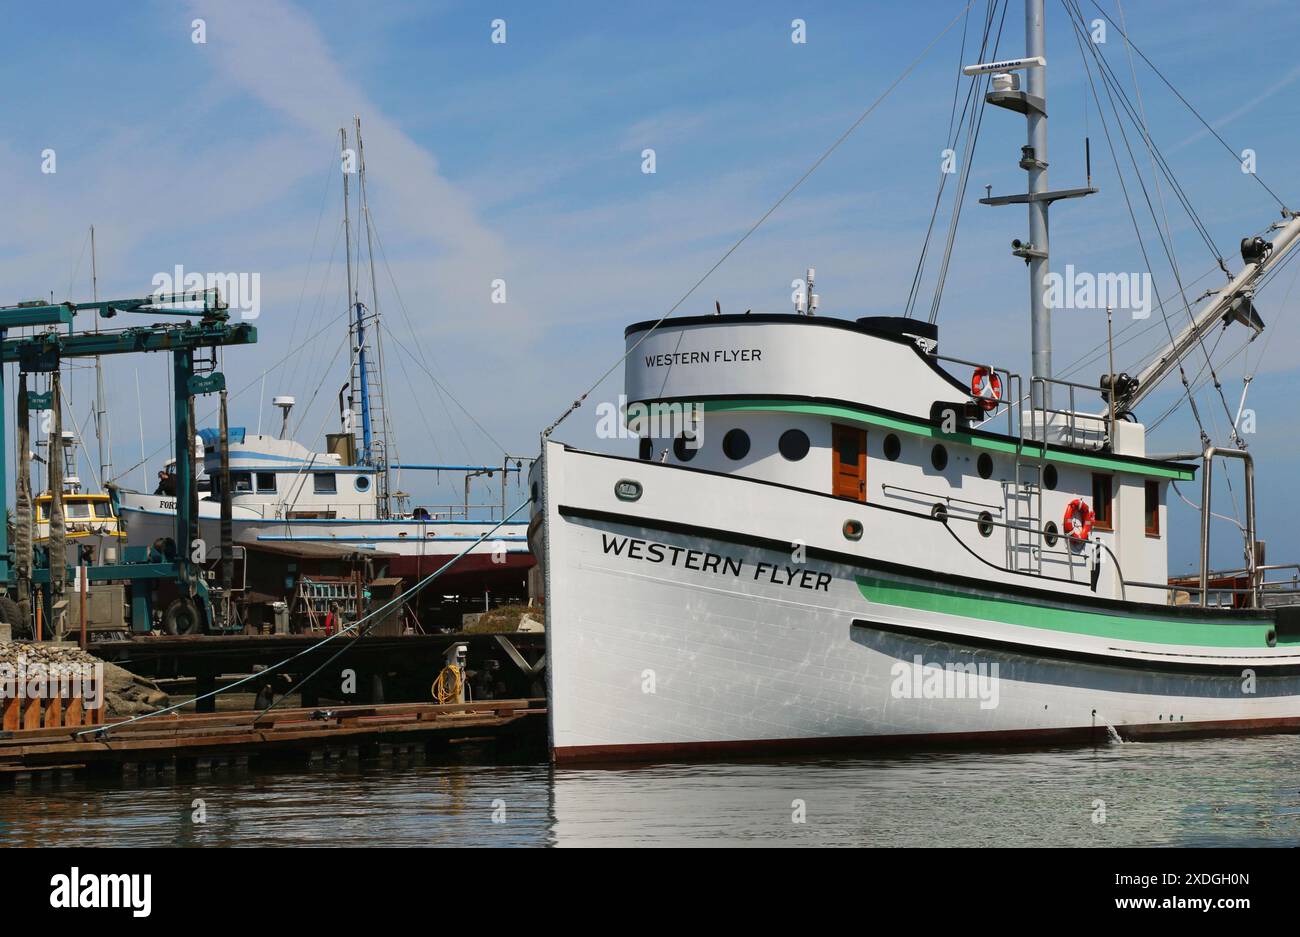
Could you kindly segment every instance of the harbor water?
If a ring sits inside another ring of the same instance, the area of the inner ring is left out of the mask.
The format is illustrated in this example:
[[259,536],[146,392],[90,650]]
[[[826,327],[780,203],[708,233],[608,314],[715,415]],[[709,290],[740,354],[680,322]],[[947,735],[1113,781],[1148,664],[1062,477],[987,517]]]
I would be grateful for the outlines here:
[[86,778],[16,787],[0,793],[0,846],[361,846],[793,846],[1300,846],[1300,736],[1278,736],[1005,751],[917,752],[826,758],[697,763],[596,769],[485,763],[480,750],[451,761],[360,762],[271,770],[231,770],[198,777],[166,776],[129,782]]

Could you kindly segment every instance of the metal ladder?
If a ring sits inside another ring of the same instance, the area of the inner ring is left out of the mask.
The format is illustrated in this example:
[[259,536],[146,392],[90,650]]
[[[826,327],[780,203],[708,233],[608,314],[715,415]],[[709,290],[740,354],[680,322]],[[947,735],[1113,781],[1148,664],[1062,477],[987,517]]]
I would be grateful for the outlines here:
[[[1013,570],[1041,574],[1043,559],[1042,517],[1043,477],[1046,466],[1046,424],[1042,425],[1043,440],[1030,442],[1036,447],[1037,456],[1027,456],[1024,423],[1021,419],[1019,430],[1014,470],[1014,479],[1007,493],[1009,526],[1007,566]],[[1037,413],[1031,416],[1031,427],[1037,424]]]
[[[378,313],[367,309],[363,314],[365,330],[365,349],[367,353],[367,393],[369,401],[371,442],[370,464],[381,469],[374,477],[379,512],[382,517],[389,502],[388,474],[385,469],[389,462],[388,422],[385,403],[384,373],[380,343]],[[351,369],[351,381],[354,437],[359,458],[363,453],[363,403],[360,391],[361,381],[360,355],[358,349],[352,354]],[[351,328],[355,348],[356,327],[354,322]]]

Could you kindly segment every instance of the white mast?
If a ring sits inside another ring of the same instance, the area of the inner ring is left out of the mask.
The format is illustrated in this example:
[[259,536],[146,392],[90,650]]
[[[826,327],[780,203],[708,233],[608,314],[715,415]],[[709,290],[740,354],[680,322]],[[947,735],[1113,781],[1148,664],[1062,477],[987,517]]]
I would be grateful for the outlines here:
[[[1027,193],[981,198],[980,203],[994,206],[1024,204],[1028,206],[1029,242],[1012,240],[1012,254],[1025,260],[1029,270],[1031,334],[1031,404],[1035,409],[1051,408],[1052,349],[1051,344],[1051,310],[1047,303],[1047,278],[1050,272],[1049,231],[1049,208],[1055,200],[1083,197],[1098,191],[1090,183],[1085,187],[1052,191],[1048,189],[1045,28],[1044,0],[1025,0],[1026,58],[966,66],[964,73],[976,76],[992,72],[991,89],[985,96],[987,103],[1015,111],[1025,116],[1027,124],[1027,142],[1018,165],[1027,172]],[[1026,90],[1020,88],[1019,70],[1026,73]]]
[[[1026,109],[1028,149],[1022,153],[1021,166],[1028,171],[1028,207],[1030,243],[1035,250],[1028,260],[1031,300],[1031,372],[1034,378],[1050,379],[1052,375],[1051,312],[1046,302],[1047,276],[1049,272],[1049,200],[1042,198],[1048,191],[1048,136],[1047,132],[1044,0],[1026,0],[1026,57],[1043,59],[1044,64],[1027,70],[1027,89],[1029,96],[1042,102],[1040,109]],[[1051,407],[1050,385],[1042,382],[1033,391],[1039,398],[1031,402],[1040,407]]]
[[[112,468],[111,459],[111,443],[106,415],[106,405],[101,356],[95,355],[96,394],[95,403],[95,428],[98,447],[100,488],[102,492],[111,477]],[[94,225],[90,225],[90,239],[92,270],[92,301],[98,302],[97,285],[97,267]],[[95,311],[95,332],[99,332],[99,309]]]

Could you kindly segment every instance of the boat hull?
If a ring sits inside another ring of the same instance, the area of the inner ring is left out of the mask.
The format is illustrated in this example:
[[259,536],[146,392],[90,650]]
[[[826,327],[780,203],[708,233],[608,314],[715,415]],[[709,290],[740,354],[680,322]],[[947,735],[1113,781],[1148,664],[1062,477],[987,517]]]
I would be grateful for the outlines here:
[[[660,760],[699,754],[807,751],[908,744],[999,744],[1295,729],[1300,723],[1300,645],[1265,612],[1220,618],[1197,610],[1142,605],[971,581],[885,560],[807,546],[802,557],[791,557],[797,539],[698,526],[710,511],[684,488],[652,518],[609,501],[605,485],[572,484],[601,469],[598,456],[550,447],[546,467],[545,523],[538,526],[545,574],[553,756],[556,761]],[[647,486],[670,483],[669,467],[643,466],[636,470]],[[739,486],[733,504],[746,500]]]
[[[236,544],[307,544],[326,543],[386,554],[389,575],[415,580],[436,572],[468,547],[471,551],[441,576],[450,584],[472,579],[476,588],[492,588],[494,582],[515,584],[534,563],[524,536],[525,522],[509,523],[481,544],[474,543],[496,525],[492,522],[316,519],[283,520],[236,514],[232,519],[232,536]],[[138,504],[123,503],[120,512],[129,546],[148,546],[160,539],[174,536],[175,517],[172,511],[148,504],[137,496]],[[199,536],[211,546],[220,542],[220,519],[212,504],[201,505]]]

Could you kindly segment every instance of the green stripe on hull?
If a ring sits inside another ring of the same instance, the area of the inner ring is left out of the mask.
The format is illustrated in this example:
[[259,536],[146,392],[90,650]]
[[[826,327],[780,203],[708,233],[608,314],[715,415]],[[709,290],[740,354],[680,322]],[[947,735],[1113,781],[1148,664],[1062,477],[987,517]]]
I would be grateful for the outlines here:
[[1059,632],[1157,644],[1221,648],[1230,647],[1267,647],[1267,634],[1273,627],[1268,621],[1233,621],[1225,619],[1196,621],[1180,616],[1112,614],[1104,611],[1072,609],[1011,599],[977,595],[946,588],[859,575],[855,577],[862,596],[873,603]]
[[[844,406],[776,400],[715,401],[704,401],[704,411],[772,411],[824,416],[843,421],[862,423],[925,437],[947,440],[991,451],[1013,454],[1017,452],[1017,441],[1010,438],[988,438],[967,433],[943,433],[936,427],[922,421],[886,415]],[[1180,480],[1192,480],[1195,476],[1192,468],[1176,468],[1150,462],[1128,461],[1108,458],[1103,456],[1061,450],[1048,446],[1047,458],[1059,462],[1153,477]],[[1041,448],[1037,443],[1025,442],[1022,453],[1028,458],[1039,458]]]

